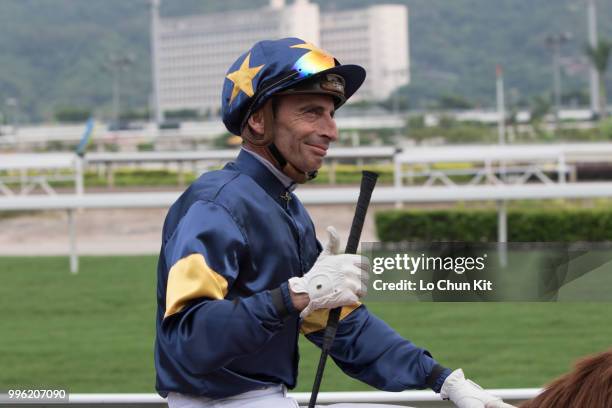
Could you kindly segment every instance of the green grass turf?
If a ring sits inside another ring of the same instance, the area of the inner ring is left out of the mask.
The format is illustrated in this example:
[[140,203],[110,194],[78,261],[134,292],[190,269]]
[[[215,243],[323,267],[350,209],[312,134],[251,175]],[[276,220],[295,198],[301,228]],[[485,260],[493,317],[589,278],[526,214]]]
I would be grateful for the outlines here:
[[[45,387],[66,388],[71,392],[154,392],[153,350],[155,301],[156,257],[81,257],[81,269],[78,275],[68,273],[68,261],[66,257],[0,258],[0,389]],[[367,306],[403,335],[419,345],[426,346],[439,361],[450,367],[463,367],[469,376],[486,387],[538,387],[567,370],[577,357],[610,348],[612,336],[612,303],[526,303],[520,304],[378,303]],[[309,391],[320,354],[318,350],[302,338],[299,386],[297,391]],[[332,362],[328,361],[322,391],[369,390],[366,386],[341,374]]]

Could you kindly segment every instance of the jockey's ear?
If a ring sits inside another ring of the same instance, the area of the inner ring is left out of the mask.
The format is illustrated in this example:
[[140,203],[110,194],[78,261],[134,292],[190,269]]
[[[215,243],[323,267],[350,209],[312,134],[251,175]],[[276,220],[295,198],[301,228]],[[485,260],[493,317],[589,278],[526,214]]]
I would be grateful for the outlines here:
[[247,125],[251,131],[256,136],[263,135],[265,131],[265,116],[262,107],[255,112],[248,118]]

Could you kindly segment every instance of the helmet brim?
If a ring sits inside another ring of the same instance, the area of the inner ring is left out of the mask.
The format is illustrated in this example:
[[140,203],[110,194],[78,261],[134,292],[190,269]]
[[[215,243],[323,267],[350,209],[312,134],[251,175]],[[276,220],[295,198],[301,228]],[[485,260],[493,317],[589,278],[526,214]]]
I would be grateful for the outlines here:
[[345,65],[340,65],[321,72],[316,75],[337,74],[343,77],[345,81],[345,87],[344,92],[345,100],[348,100],[361,86],[365,80],[366,76],[366,72],[364,68],[358,65],[349,64]]
[[[335,97],[338,102],[336,105],[336,109],[343,105],[360,87],[363,83],[366,76],[366,72],[364,68],[358,65],[349,65],[339,65],[319,72],[314,75],[305,78],[299,81],[293,82],[290,87],[293,88],[298,88],[298,90],[292,92],[292,93],[313,94],[328,94]],[[341,76],[344,80],[344,97],[341,99],[333,92],[306,90],[300,91],[299,87],[301,83],[310,81],[314,78],[323,76],[328,74],[335,74]],[[273,94],[282,94],[285,89],[281,89]]]

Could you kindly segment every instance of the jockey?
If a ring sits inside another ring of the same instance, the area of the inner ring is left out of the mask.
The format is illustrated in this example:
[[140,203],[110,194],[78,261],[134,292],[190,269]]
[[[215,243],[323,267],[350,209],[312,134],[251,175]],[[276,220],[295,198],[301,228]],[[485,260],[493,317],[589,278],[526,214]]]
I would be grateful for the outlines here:
[[342,64],[329,53],[296,37],[257,43],[232,64],[225,77],[222,94],[222,119],[229,132],[243,137],[243,146],[236,159],[221,170],[205,173],[189,187],[171,207],[164,224],[158,268],[157,305],[157,333],[155,346],[156,388],[172,407],[297,407],[296,401],[286,396],[286,389],[293,389],[297,382],[299,333],[320,347],[330,308],[342,307],[341,319],[330,355],[346,374],[379,389],[389,391],[430,388],[462,408],[510,407],[466,379],[460,369],[453,371],[439,364],[428,351],[403,338],[359,301],[366,293],[369,262],[359,255],[341,254],[337,230],[330,226],[326,245],[319,244],[311,218],[292,190],[315,177],[330,145],[339,138],[333,114],[361,87],[366,75],[362,66]]

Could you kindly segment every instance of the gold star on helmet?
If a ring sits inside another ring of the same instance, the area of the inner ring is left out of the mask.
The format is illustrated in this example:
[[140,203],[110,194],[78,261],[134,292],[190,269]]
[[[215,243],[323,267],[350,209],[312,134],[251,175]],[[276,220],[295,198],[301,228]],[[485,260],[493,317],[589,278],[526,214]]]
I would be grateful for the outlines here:
[[326,51],[320,48],[319,48],[312,44],[305,41],[304,43],[291,46],[290,48],[300,48],[309,50],[310,52],[315,53],[317,57],[321,58],[332,67],[335,66],[334,57]]
[[250,97],[254,95],[254,92],[252,84],[252,80],[263,67],[265,63],[257,67],[249,67],[250,63],[250,52],[242,63],[239,69],[227,75],[226,78],[233,82],[234,85],[232,91],[229,103],[230,105],[241,90],[243,92]]

